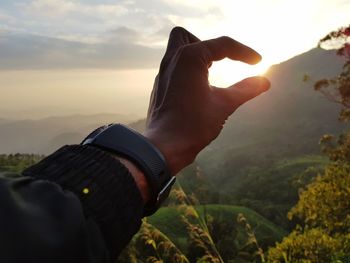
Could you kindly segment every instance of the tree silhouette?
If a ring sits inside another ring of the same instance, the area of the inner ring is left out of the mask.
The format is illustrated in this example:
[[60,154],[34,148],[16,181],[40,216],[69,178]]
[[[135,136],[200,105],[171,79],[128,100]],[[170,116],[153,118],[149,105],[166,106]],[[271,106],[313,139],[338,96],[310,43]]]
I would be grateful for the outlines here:
[[331,49],[335,49],[338,55],[344,58],[345,62],[341,73],[333,78],[328,78],[322,79],[318,81],[314,84],[314,89],[320,92],[327,98],[331,101],[341,104],[343,108],[340,115],[340,120],[345,121],[349,120],[350,116],[350,24],[349,26],[341,28],[328,34],[320,40],[318,46],[324,48]]

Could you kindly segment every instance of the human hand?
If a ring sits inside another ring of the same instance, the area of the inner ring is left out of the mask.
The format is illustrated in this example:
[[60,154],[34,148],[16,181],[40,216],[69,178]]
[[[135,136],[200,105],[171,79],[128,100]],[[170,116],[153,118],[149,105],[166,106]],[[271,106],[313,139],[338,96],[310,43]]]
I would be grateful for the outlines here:
[[253,77],[245,79],[227,88],[218,88],[209,84],[208,77],[208,70],[213,61],[221,60],[227,57],[231,59],[251,64],[255,64],[261,60],[261,56],[254,50],[228,37],[222,37],[210,40],[202,41],[181,27],[176,27],[171,31],[166,52],[161,63],[159,73],[156,77],[152,93],[148,112],[145,136],[158,147],[165,157],[172,173],[175,174],[193,161],[199,152],[219,135],[227,119],[239,106],[269,89],[270,85],[269,81],[263,77]]

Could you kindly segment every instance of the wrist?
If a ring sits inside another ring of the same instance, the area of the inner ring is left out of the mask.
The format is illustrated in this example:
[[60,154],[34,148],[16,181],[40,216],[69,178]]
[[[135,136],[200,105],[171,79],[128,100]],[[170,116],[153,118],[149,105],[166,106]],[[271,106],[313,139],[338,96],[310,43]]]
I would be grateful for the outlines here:
[[199,151],[196,147],[189,145],[191,144],[180,139],[178,140],[171,139],[161,136],[157,133],[150,130],[148,130],[142,134],[163,154],[163,155],[166,160],[172,175],[176,175],[182,169],[193,162],[195,158]]
[[118,160],[128,169],[130,173],[133,177],[142,197],[144,204],[146,204],[150,199],[150,187],[143,172],[134,164],[130,161],[122,157],[118,156],[113,156]]

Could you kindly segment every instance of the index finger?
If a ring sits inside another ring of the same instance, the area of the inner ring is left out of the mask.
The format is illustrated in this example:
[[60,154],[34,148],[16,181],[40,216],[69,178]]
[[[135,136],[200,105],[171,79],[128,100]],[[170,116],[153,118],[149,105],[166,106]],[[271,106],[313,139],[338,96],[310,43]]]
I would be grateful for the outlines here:
[[261,55],[251,48],[227,36],[223,36],[218,38],[199,42],[198,44],[204,53],[208,54],[207,63],[209,64],[213,61],[221,60],[225,58],[229,58],[233,60],[238,60],[250,64],[254,64],[258,63],[261,59]]
[[199,39],[191,33],[185,29],[177,26],[172,29],[170,33],[167,47],[167,51],[175,51],[180,47],[189,44],[193,43],[198,42],[201,40]]

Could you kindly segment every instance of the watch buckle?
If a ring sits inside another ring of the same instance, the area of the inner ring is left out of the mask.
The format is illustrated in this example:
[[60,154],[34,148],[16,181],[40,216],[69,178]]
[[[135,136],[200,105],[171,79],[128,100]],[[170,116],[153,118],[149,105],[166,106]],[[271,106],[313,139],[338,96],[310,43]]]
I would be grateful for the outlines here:
[[175,182],[176,181],[176,177],[174,176],[173,175],[170,179],[161,190],[158,194],[157,199],[157,204],[162,203],[168,196],[170,192],[172,186]]

